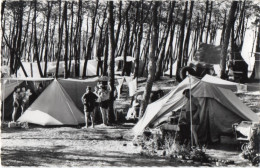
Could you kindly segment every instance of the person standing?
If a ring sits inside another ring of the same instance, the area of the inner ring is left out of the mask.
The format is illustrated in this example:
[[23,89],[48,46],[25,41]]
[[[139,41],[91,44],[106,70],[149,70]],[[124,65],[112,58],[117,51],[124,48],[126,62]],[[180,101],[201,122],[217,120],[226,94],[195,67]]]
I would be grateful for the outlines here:
[[30,89],[26,89],[28,90],[26,91],[22,100],[21,108],[22,112],[21,115],[22,115],[28,106],[29,104],[29,100],[31,99],[29,99],[32,94],[30,91]]
[[19,107],[19,100],[20,94],[19,96],[20,88],[15,88],[15,90],[13,94],[13,109],[12,118],[12,122],[15,122],[16,118],[17,111]]
[[108,118],[109,102],[109,93],[106,88],[106,86],[101,86],[101,91],[99,93],[100,103],[100,107],[103,123],[105,125],[109,124],[108,123]]
[[97,117],[99,117],[99,115],[98,115],[99,113],[98,114],[99,108],[100,103],[99,92],[99,87],[97,86],[94,87],[94,92],[93,93],[98,97],[95,103],[94,114],[95,121]]
[[200,113],[201,107],[197,98],[194,97],[191,93],[190,89],[185,89],[183,92],[183,94],[188,100],[185,106],[186,114],[186,118],[188,122],[188,124],[191,124],[190,117],[191,119],[190,115],[192,112],[192,135],[195,141],[196,146],[199,147],[198,135],[197,134],[198,128],[200,123],[200,119],[199,115]]
[[81,99],[84,106],[84,111],[86,126],[82,128],[87,128],[88,126],[88,118],[90,117],[92,125],[92,128],[94,128],[94,110],[96,101],[98,98],[99,97],[95,94],[91,92],[91,87],[88,86],[86,89],[86,93],[84,93]]

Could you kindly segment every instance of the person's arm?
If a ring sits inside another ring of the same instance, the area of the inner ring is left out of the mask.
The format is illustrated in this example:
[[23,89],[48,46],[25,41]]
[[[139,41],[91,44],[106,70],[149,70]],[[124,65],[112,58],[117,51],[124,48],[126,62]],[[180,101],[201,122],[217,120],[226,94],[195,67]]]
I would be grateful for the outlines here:
[[18,104],[19,105],[18,97],[15,93],[13,96],[14,102]]
[[85,93],[84,93],[81,99],[82,103],[84,103],[84,99]]

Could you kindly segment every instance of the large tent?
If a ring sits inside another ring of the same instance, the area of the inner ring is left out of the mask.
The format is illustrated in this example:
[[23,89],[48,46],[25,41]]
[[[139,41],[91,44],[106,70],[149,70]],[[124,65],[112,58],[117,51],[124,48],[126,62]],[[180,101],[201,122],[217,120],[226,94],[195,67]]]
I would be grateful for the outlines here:
[[27,122],[42,125],[77,125],[85,122],[83,112],[83,105],[81,101],[81,97],[85,93],[87,85],[88,87],[89,85],[92,89],[92,91],[97,84],[99,78],[97,77],[84,80],[74,79],[62,79],[54,80],[36,100],[25,112],[17,121],[23,122]]
[[259,122],[259,117],[241,102],[232,91],[227,89],[221,88],[216,85],[206,82],[200,80],[194,77],[190,76],[184,80],[173,90],[165,96],[157,101],[153,103],[149,104],[144,115],[136,125],[133,129],[134,135],[140,135],[148,125],[150,127],[155,127],[166,121],[168,117],[172,115],[172,112],[179,110],[186,104],[187,100],[182,94],[185,89],[190,88],[192,89],[192,95],[198,99],[202,109],[200,113],[200,123],[198,135],[201,141],[205,141],[209,139],[213,142],[218,141],[220,135],[225,134],[232,133],[232,124],[245,120]]
[[84,120],[84,116],[76,106],[68,94],[65,90],[57,80],[54,80],[37,99],[25,112],[18,120],[20,122],[27,122],[42,125],[77,125],[85,122]]
[[[30,104],[34,102],[34,100],[39,96],[38,87],[40,83],[43,87],[43,89],[50,84],[50,82],[54,79],[52,78],[25,78],[21,79],[17,78],[2,78],[1,81],[1,91],[2,111],[2,119],[6,120],[10,120],[13,110],[13,94],[15,87],[19,87],[20,88],[25,87],[26,89],[30,89],[32,94],[30,97]],[[20,110],[17,111],[19,111],[17,115],[18,117],[20,114]]]

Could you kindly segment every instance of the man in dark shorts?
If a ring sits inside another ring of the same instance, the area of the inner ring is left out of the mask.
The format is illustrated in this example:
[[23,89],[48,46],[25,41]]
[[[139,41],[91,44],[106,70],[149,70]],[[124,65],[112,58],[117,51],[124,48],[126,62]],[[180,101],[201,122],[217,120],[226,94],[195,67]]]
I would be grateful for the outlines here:
[[81,99],[83,104],[84,104],[84,110],[86,126],[82,128],[87,128],[88,126],[88,118],[90,115],[90,117],[92,124],[92,128],[94,128],[94,110],[96,102],[96,101],[98,98],[98,96],[92,92],[91,91],[91,87],[88,86],[86,89],[86,93],[84,93]]
[[196,146],[199,147],[198,137],[197,133],[200,122],[200,118],[199,115],[201,108],[198,99],[192,96],[190,90],[191,89],[187,89],[183,91],[183,94],[188,100],[185,106],[186,114],[186,118],[189,124],[191,124],[190,115],[191,112],[192,114],[192,135],[195,141]]

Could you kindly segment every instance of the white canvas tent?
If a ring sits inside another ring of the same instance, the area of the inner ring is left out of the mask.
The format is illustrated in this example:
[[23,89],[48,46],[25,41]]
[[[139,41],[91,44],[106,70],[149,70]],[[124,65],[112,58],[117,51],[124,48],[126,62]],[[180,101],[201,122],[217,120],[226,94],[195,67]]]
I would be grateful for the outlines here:
[[57,80],[54,80],[44,91],[34,102],[25,112],[18,120],[20,122],[27,122],[42,125],[77,125],[85,122],[83,113],[81,113],[65,90]]
[[20,85],[22,81],[15,81],[5,80],[1,80],[1,98],[2,102],[4,100],[14,91],[15,87],[19,85],[19,83]]
[[192,88],[192,95],[198,99],[202,109],[200,113],[200,123],[198,135],[200,140],[205,140],[209,139],[213,142],[218,141],[219,135],[223,134],[232,133],[232,124],[245,120],[259,122],[259,117],[247,107],[236,97],[232,91],[222,88],[218,87],[215,85],[205,82],[199,80],[194,77],[188,77],[180,83],[177,88],[173,90],[165,96],[157,101],[153,103],[149,104],[144,115],[135,126],[133,129],[134,135],[140,135],[148,125],[150,127],[155,127],[159,125],[167,120],[169,116],[171,116],[174,111],[180,110],[187,101],[187,100],[182,94],[184,90],[190,87]]
[[254,71],[252,75],[253,75],[252,78],[255,79],[260,80],[260,52],[256,52],[258,53],[255,53],[255,59],[254,70],[252,71]]
[[229,89],[235,92],[248,91],[258,91],[260,90],[260,86],[258,85],[259,86],[255,86],[248,84],[242,84],[221,79],[221,78],[214,76],[212,76],[207,74],[200,80],[202,81],[216,85],[223,88]]

